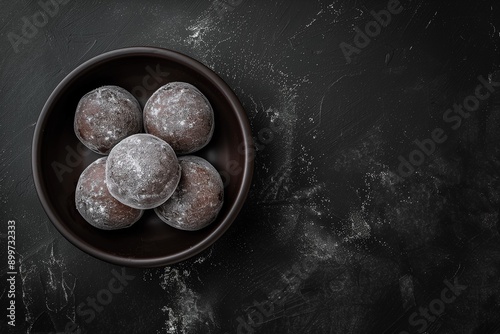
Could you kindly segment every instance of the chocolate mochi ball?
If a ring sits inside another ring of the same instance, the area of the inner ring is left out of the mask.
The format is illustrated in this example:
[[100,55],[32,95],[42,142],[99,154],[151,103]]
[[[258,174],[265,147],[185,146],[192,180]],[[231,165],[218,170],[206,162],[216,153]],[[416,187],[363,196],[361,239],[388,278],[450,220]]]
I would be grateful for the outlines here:
[[214,129],[214,115],[213,110],[208,100],[197,88],[190,84],[182,82],[173,82],[160,87],[148,100],[144,108],[143,119],[145,131],[158,137],[170,144],[177,154],[189,154],[201,149],[211,140]]
[[131,226],[141,218],[143,211],[129,207],[116,200],[109,192],[106,185],[105,180],[106,157],[103,157],[90,164],[83,172],[80,176],[76,189],[75,198],[76,208],[81,215],[88,223],[97,228],[107,230],[112,230],[126,228]]
[[181,171],[175,152],[168,143],[152,135],[146,134],[136,134],[124,139],[113,148],[109,154],[106,166],[106,182],[111,195],[124,204],[139,209],[150,209],[158,206],[163,203],[171,196],[179,182]]
[[196,156],[183,156],[178,158],[181,166],[181,178],[177,188],[168,201],[154,209],[160,219],[169,225],[178,229],[191,231],[198,230],[207,226],[215,220],[223,204],[224,198],[224,188],[222,179],[218,172],[208,161]]
[[76,135],[83,144],[91,150],[97,153],[105,155],[119,142],[130,135],[142,132],[142,114],[140,105],[133,95],[121,87],[115,86],[103,86],[92,91],[84,95],[80,100],[77,107],[74,119],[74,130]]

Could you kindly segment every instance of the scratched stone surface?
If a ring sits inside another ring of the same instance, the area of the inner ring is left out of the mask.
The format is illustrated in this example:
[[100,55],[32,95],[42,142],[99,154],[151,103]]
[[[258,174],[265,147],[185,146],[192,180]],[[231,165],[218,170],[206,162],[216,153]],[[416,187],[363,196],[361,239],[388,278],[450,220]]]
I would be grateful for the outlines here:
[[[158,0],[138,1],[60,0],[56,8],[49,0],[0,1],[0,249],[2,276],[0,287],[1,333],[373,333],[455,333],[500,334],[500,26],[498,1],[453,1],[409,0],[394,1],[364,0],[254,0]],[[204,253],[185,262],[159,269],[125,269],[100,261],[77,249],[58,233],[43,211],[34,188],[31,169],[31,141],[39,113],[53,89],[76,66],[101,53],[123,47],[147,45],[173,49],[193,57],[214,70],[233,88],[248,114],[257,147],[253,185],[245,207],[227,233]],[[16,251],[20,264],[16,284],[16,327],[7,325],[7,221],[16,220]],[[91,306],[97,296],[108,304]],[[115,291],[109,300],[110,282]]]

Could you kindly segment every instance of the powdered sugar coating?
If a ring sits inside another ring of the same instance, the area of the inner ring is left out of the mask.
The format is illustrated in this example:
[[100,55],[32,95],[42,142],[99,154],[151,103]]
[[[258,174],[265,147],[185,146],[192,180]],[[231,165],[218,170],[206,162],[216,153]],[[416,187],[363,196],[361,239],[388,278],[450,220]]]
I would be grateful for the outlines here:
[[131,135],[142,131],[142,112],[139,103],[129,92],[122,88],[117,86],[103,86],[92,91],[83,96],[80,100],[77,107],[74,120],[74,130],[76,135],[83,144],[94,152],[101,154],[108,154],[113,147],[123,139]]
[[141,218],[143,211],[129,207],[121,203],[113,197],[112,197],[107,188],[105,181],[105,176],[106,156],[97,160],[87,167],[80,176],[76,189],[75,198],[75,202],[77,210],[88,223],[97,228],[107,230],[112,230],[130,227]]
[[196,156],[183,156],[178,158],[182,169],[180,182],[174,194],[164,204],[154,209],[160,219],[169,225],[178,229],[191,231],[198,230],[207,226],[215,220],[223,204],[224,198],[224,189],[223,182],[218,172],[208,161]]
[[171,82],[161,87],[150,97],[145,106],[144,111],[144,123],[145,131],[161,138],[170,144],[177,154],[189,154],[201,149],[209,142],[212,137],[214,129],[214,115],[213,110],[208,100],[197,88],[190,84],[182,82]]
[[111,150],[106,166],[106,180],[109,191],[119,201],[129,206],[140,209],[150,209],[158,206],[163,203],[171,196],[179,182],[181,170],[175,153],[169,144],[157,137],[147,134],[135,134],[123,140]]

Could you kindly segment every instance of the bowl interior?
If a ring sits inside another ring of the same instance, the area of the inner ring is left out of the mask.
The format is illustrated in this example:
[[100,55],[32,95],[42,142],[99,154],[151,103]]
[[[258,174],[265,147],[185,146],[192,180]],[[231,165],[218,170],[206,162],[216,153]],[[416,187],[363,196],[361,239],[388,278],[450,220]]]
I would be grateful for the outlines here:
[[[206,67],[188,57],[171,51],[151,48],[132,48],[115,51],[95,58],[77,68],[63,80],[50,97],[41,114],[34,137],[34,159],[33,163],[35,183],[44,208],[58,230],[75,245],[94,256],[110,262],[122,265],[147,267],[165,265],[180,261],[194,255],[209,246],[227,229],[240,210],[249,188],[252,169],[252,162],[247,150],[241,150],[241,147],[251,147],[251,137],[245,113],[235,95],[221,79]],[[181,231],[168,226],[159,219],[152,210],[147,210],[139,221],[130,228],[113,231],[98,230],[85,222],[76,209],[74,198],[76,185],[81,172],[101,155],[92,152],[80,143],[73,131],[73,118],[78,101],[85,93],[104,85],[118,85],[130,91],[143,106],[151,94],[161,86],[172,81],[187,82],[197,87],[210,101],[215,113],[215,129],[212,141],[201,151],[193,153],[208,160],[220,171],[225,183],[224,205],[216,221],[202,230],[193,232]]]

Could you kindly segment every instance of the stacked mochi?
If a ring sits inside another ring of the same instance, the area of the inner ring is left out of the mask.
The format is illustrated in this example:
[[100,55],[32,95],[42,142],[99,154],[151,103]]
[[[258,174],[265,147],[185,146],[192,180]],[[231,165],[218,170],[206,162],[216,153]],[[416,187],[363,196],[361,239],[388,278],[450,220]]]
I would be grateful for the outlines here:
[[144,210],[153,209],[160,219],[168,225],[183,230],[200,230],[214,221],[223,205],[224,189],[222,180],[217,170],[207,161],[200,157],[191,154],[201,149],[210,142],[214,129],[214,113],[209,101],[197,88],[188,83],[173,82],[161,87],[148,99],[143,111],[133,94],[118,86],[103,86],[84,95],[79,102],[75,113],[74,128],[76,136],[88,149],[105,156],[91,163],[80,175],[75,194],[76,208],[83,218],[94,227],[107,230],[112,230],[130,227],[142,217]]

